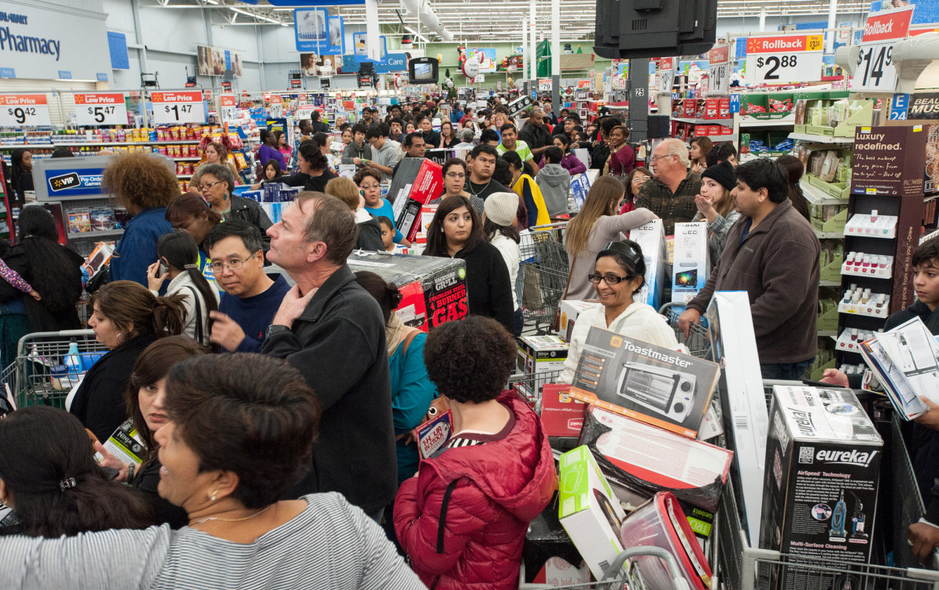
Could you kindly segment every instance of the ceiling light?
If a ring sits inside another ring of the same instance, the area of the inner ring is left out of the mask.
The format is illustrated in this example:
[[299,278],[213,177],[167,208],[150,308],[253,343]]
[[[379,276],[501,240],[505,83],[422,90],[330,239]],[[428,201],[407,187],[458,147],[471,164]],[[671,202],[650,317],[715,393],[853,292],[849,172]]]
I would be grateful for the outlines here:
[[257,14],[252,13],[235,7],[229,7],[229,9],[236,13],[255,18],[274,24],[283,25],[282,21],[277,20],[272,18]]

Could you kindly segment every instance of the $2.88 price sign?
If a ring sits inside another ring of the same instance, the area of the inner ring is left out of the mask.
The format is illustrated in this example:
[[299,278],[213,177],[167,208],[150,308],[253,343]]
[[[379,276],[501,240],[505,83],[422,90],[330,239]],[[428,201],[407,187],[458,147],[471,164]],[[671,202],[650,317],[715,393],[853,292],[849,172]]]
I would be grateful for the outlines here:
[[0,126],[19,127],[52,126],[46,96],[42,94],[35,95],[0,95]]
[[204,123],[206,119],[203,103],[202,92],[196,91],[194,92],[152,92],[151,97],[153,105],[153,117],[155,124]]
[[128,121],[124,95],[120,93],[76,93],[75,97],[76,118],[78,125],[87,126],[127,125]]
[[746,79],[749,84],[764,83],[775,84],[816,81],[821,80],[823,40],[823,35],[785,35],[768,37],[752,37],[747,39]]

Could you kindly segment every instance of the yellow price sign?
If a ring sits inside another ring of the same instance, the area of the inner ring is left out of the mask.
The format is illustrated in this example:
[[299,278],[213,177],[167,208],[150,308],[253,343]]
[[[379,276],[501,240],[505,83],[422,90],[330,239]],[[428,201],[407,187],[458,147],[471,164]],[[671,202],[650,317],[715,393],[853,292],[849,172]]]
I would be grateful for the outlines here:
[[811,35],[806,37],[806,47],[807,51],[818,51],[823,49],[823,35]]

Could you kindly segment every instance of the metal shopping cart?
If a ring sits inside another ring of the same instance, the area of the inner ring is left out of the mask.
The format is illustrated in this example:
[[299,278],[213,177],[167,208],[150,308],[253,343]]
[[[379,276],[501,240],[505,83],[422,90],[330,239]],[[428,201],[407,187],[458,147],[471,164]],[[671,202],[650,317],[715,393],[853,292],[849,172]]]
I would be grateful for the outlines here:
[[[630,547],[621,552],[611,564],[600,581],[578,584],[559,586],[540,584],[520,583],[519,590],[621,590],[625,587],[638,590],[646,588],[638,563],[630,561],[638,557],[650,556],[660,558],[671,573],[681,571],[673,555],[660,547]],[[672,575],[672,590],[689,590],[691,585],[681,576]],[[519,580],[525,580],[524,563]]]
[[567,286],[569,267],[568,257],[561,240],[561,234],[566,226],[566,222],[530,228],[529,232],[523,235],[520,245],[520,254],[519,287],[523,312],[526,323],[534,323],[537,333],[542,334],[548,333],[561,300]]
[[675,333],[677,340],[688,348],[691,355],[700,358],[711,359],[711,344],[708,333],[708,329],[700,324],[691,324],[687,338],[678,326],[678,321],[681,313],[684,309],[683,305],[676,303],[667,303],[659,308],[659,313],[664,316]]
[[544,385],[557,383],[563,370],[562,368],[557,370],[545,371],[530,373],[520,373],[512,375],[508,380],[507,388],[515,391],[523,401],[540,414],[542,394]]

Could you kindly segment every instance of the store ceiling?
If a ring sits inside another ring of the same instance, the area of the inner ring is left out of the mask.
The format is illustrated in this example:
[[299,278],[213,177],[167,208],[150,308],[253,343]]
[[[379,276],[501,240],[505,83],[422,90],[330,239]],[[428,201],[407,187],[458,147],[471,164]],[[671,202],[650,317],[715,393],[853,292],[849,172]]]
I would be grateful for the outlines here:
[[[453,33],[455,42],[464,43],[476,41],[494,42],[501,41],[522,43],[522,20],[529,15],[529,0],[427,0],[445,27]],[[264,25],[269,26],[293,26],[293,9],[275,7],[262,0],[255,7],[236,0],[150,0],[151,4],[171,9],[211,9],[234,26]],[[830,0],[719,0],[718,18],[758,18],[764,9],[767,17],[788,16],[812,16],[821,21],[827,20]],[[561,34],[564,40],[591,38],[594,32],[596,0],[560,0]],[[399,0],[378,0],[380,25],[392,27],[392,32],[415,34],[418,29],[415,17],[407,15]],[[536,0],[537,38],[548,38],[550,34],[550,0]],[[365,6],[338,6],[330,8],[331,13],[343,16],[346,24],[365,25]],[[870,3],[857,0],[838,0],[838,14],[855,16],[867,12]],[[438,36],[432,34],[414,39],[419,43],[441,41]],[[751,26],[755,29],[758,22],[753,22]]]

